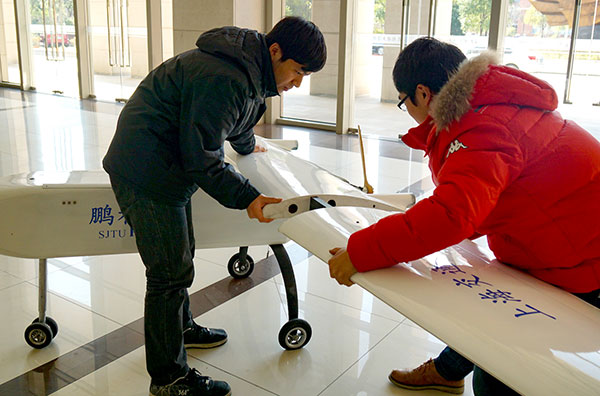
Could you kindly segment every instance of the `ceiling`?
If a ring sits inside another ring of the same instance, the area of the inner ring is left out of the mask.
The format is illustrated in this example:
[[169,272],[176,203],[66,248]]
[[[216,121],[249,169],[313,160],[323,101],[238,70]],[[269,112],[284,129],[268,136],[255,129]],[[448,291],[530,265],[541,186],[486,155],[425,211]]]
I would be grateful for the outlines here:
[[[576,0],[530,0],[531,4],[540,12],[545,15],[549,25],[554,26],[567,25],[572,26],[573,17]],[[600,23],[600,7],[599,0],[581,0],[581,11],[580,15],[579,26],[589,26]]]

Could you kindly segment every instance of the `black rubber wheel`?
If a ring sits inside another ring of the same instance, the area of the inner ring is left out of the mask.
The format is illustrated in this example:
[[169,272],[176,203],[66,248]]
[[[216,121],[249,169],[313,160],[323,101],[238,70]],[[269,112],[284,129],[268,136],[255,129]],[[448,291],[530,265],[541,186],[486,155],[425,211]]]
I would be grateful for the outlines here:
[[26,328],[24,336],[27,343],[32,347],[38,349],[44,348],[50,344],[52,340],[53,336],[52,331],[49,325],[45,323],[35,322]]
[[[46,316],[46,320],[45,323],[49,325],[49,326],[52,331],[53,337],[54,339],[57,335],[58,331],[58,325],[56,321],[52,318],[48,316]],[[37,318],[31,323],[39,323],[39,318]]]
[[246,260],[240,260],[240,254],[236,252],[230,259],[228,263],[227,268],[229,273],[233,278],[238,279],[247,278],[253,272],[254,266],[254,261],[250,255],[246,255]]
[[281,346],[287,350],[295,350],[304,347],[309,341],[312,335],[312,329],[308,322],[302,319],[297,318],[291,320],[284,324],[280,330],[278,339]]

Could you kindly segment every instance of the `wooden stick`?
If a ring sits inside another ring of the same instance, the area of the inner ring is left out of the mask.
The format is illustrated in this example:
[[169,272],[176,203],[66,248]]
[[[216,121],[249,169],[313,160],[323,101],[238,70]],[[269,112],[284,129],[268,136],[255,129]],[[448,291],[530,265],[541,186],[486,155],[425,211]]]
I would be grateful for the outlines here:
[[365,159],[361,129],[359,124],[358,127],[358,133],[360,145],[360,147],[362,162],[364,181],[364,188],[368,194],[370,194],[374,192],[374,190],[372,186],[368,183],[367,178]]

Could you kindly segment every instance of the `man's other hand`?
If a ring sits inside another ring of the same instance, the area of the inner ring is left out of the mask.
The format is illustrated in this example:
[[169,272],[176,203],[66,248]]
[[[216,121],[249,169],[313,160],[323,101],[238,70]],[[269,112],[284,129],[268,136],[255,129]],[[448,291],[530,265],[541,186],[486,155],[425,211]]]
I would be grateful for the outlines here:
[[253,151],[253,153],[262,152],[266,152],[267,150],[267,148],[259,145],[255,145],[255,147]]
[[264,223],[268,223],[272,221],[272,218],[267,218],[263,216],[263,209],[267,204],[278,203],[283,200],[280,198],[268,197],[261,194],[248,206],[247,211],[249,219],[256,218],[259,222]]
[[328,251],[334,256],[328,261],[330,274],[330,277],[335,279],[340,285],[350,286],[354,284],[350,279],[357,271],[353,265],[346,249],[340,248],[334,248]]

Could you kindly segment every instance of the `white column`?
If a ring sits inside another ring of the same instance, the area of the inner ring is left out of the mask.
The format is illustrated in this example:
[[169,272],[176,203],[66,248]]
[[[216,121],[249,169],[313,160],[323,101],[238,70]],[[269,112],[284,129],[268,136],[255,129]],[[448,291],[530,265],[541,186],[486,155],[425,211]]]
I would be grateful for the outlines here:
[[[395,88],[392,77],[392,73],[395,62],[400,51],[400,46],[384,46],[382,78],[381,101],[387,102],[396,101],[398,97],[398,93]],[[403,0],[387,0],[385,18],[384,33],[388,35],[401,35],[403,12],[402,14]]]
[[[282,1],[278,0],[267,0],[265,24],[265,31],[270,31],[275,24],[280,20],[283,14]],[[268,124],[275,124],[276,120],[281,116],[282,105],[281,96],[274,96],[266,100],[267,108],[263,120]]]
[[266,24],[266,2],[262,0],[173,0],[173,29],[174,55],[195,48],[195,43],[200,34],[213,28],[225,26],[238,26],[257,30],[264,33]]
[[235,0],[173,0],[173,30],[174,54],[178,54],[187,50],[195,48],[195,43],[200,34],[213,28],[217,27],[234,25],[234,12]]
[[[354,92],[352,67],[353,51],[352,41],[353,37],[353,25],[354,1],[350,0],[340,4],[339,32],[339,48],[337,80],[336,134],[345,134],[350,126],[352,121]],[[311,80],[311,92],[313,82],[314,76]]]
[[28,4],[27,5],[22,1],[15,1],[15,15],[17,22],[17,33],[19,45],[21,81],[21,87],[24,91],[34,87],[33,72],[33,59],[31,47],[28,43],[31,39],[31,35],[28,21],[30,21],[30,14]]
[[157,66],[163,61],[163,45],[162,34],[163,30],[162,23],[162,19],[161,0],[146,0],[147,37],[148,55],[148,65],[150,70],[154,69]]
[[[337,91],[338,71],[339,62],[338,58],[340,23],[340,0],[313,0],[312,7],[312,20],[319,28],[323,34],[327,50],[327,61],[323,69],[311,76],[310,87],[310,95],[324,95],[335,96]],[[343,0],[347,3],[354,0]]]

